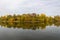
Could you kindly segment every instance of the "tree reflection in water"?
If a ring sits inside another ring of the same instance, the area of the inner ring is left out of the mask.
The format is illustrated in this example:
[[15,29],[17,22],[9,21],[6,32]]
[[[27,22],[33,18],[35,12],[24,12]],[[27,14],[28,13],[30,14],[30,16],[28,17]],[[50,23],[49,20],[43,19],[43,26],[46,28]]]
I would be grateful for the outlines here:
[[11,23],[7,22],[4,22],[0,23],[0,25],[8,28],[13,28],[11,27],[15,28],[19,28],[28,29],[36,30],[37,29],[45,29],[47,27],[45,26],[50,26],[54,24],[54,25],[58,27],[59,25],[60,27],[60,23],[59,22],[51,23],[45,22],[45,23],[33,22],[35,23],[29,22],[21,22],[23,23],[19,22],[12,22],[14,23],[10,22]]

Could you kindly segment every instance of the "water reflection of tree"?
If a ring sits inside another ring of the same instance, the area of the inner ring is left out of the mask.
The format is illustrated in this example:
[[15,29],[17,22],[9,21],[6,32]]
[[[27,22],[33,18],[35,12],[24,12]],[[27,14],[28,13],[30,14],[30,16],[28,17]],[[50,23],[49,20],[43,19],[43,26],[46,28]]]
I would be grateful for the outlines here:
[[58,22],[53,23],[49,22],[51,23],[45,22],[46,23],[34,22],[35,23],[31,22],[12,22],[14,23],[10,22],[11,23],[6,22],[2,22],[1,24],[0,22],[0,25],[8,28],[14,27],[12,28],[17,28],[30,29],[34,30],[39,29],[45,29],[47,25],[48,26],[51,26],[53,24],[58,27],[59,25],[60,27],[60,23]]
[[55,22],[54,25],[58,27],[60,26],[60,22]]

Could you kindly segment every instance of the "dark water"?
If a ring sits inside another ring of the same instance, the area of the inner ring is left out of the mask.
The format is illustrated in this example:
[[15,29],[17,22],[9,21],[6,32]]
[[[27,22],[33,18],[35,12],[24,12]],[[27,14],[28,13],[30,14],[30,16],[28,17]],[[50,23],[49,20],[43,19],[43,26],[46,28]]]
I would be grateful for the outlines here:
[[60,40],[60,27],[52,25],[53,26],[47,26],[43,29],[38,28],[40,29],[34,29],[36,30],[29,29],[17,28],[7,28],[3,26],[0,26],[0,40]]

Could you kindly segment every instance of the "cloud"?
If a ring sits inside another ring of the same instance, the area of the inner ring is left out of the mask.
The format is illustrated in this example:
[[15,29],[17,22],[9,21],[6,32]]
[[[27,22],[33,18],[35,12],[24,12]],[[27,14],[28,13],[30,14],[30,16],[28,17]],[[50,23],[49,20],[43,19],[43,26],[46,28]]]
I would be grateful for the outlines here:
[[18,13],[16,14],[25,13],[33,13],[31,12],[42,13],[43,12],[47,14],[48,15],[55,15],[59,14],[60,16],[60,0],[0,0],[0,15],[5,15],[9,13],[10,14]]

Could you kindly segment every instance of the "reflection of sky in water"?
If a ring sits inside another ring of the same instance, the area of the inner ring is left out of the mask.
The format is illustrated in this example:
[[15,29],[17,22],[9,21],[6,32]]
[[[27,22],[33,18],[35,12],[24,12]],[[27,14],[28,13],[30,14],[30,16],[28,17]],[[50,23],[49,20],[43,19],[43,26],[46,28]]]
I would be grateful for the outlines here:
[[40,39],[43,40],[49,39],[53,40],[51,39],[56,40],[60,39],[60,30],[59,32],[60,28],[60,27],[52,26],[47,26],[46,28],[42,30],[38,29],[37,30],[25,29],[19,29],[15,28],[17,29],[10,28],[6,28],[0,27],[0,39],[13,39],[18,40],[16,39],[25,40],[33,40],[31,39],[36,40]]
[[33,13],[31,12],[39,13],[43,13],[41,12],[48,14],[46,15],[51,15],[51,16],[59,14],[57,15],[60,15],[59,12],[60,14],[60,0],[0,0],[0,15],[12,14],[17,13],[17,14],[24,13]]

